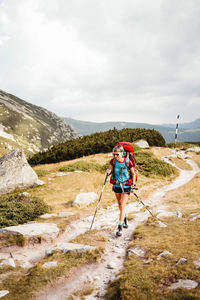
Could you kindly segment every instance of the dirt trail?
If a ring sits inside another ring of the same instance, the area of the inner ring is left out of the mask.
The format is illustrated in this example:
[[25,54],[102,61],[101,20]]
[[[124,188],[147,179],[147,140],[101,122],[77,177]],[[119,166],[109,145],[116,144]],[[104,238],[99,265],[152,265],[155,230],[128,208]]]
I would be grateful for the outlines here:
[[[43,291],[38,294],[37,299],[44,300],[54,300],[56,299],[65,300],[77,290],[81,290],[84,285],[89,282],[94,286],[95,290],[91,295],[85,297],[86,300],[95,299],[105,299],[104,295],[109,282],[115,278],[121,269],[122,269],[126,254],[126,249],[131,239],[131,237],[136,227],[146,221],[150,215],[147,211],[143,212],[139,212],[143,205],[137,202],[135,203],[130,203],[127,207],[127,213],[134,213],[135,217],[132,221],[129,222],[129,228],[123,230],[123,236],[118,238],[115,237],[115,230],[116,226],[110,234],[108,246],[105,253],[102,257],[101,262],[79,268],[78,272],[79,276],[76,274],[66,281],[61,280],[51,286],[46,287]],[[144,203],[154,208],[154,211],[164,211],[168,209],[164,204],[164,197],[167,192],[173,189],[177,189],[191,180],[199,171],[199,169],[195,162],[184,157],[184,153],[181,153],[184,159],[193,169],[188,171],[180,169],[180,175],[174,181],[174,182],[155,191]],[[119,212],[118,214],[117,205],[113,205],[106,210],[100,210],[97,215],[93,229],[108,228],[113,227],[113,224],[117,224]],[[77,225],[75,229],[71,228],[70,232],[65,232],[65,241],[69,241],[76,236],[88,230],[90,224],[92,219],[92,215]],[[164,159],[171,163],[169,157]],[[112,261],[112,269],[108,267]]]

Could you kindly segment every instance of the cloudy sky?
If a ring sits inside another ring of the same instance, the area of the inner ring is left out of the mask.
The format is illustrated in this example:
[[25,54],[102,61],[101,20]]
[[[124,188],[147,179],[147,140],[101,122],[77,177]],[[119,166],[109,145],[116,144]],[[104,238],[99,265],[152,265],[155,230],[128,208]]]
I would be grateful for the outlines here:
[[200,0],[63,0],[0,0],[0,89],[13,94],[29,102],[46,108],[61,116],[90,121],[124,121],[154,123],[175,123],[177,114],[181,116],[181,122],[192,121],[200,117]]

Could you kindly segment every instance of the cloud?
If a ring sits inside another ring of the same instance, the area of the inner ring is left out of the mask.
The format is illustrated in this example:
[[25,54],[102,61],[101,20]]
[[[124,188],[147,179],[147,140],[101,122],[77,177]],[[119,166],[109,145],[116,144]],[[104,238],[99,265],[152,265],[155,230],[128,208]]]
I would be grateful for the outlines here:
[[2,0],[0,4],[0,62],[1,66],[0,79],[1,88],[37,105],[45,107],[60,115],[94,121],[110,121],[115,120],[157,123],[162,122],[173,122],[177,113],[182,114],[184,121],[189,121],[199,117],[200,104],[199,85],[200,55],[200,41],[198,37],[200,25],[200,5],[198,0],[171,0],[137,1],[127,0],[123,2],[119,0],[76,0],[72,1],[56,0],[20,0],[16,3],[11,0]]

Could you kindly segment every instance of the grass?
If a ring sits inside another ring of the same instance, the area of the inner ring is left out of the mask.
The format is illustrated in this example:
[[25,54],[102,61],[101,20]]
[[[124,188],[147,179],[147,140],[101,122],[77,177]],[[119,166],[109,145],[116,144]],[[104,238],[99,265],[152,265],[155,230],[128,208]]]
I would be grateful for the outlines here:
[[[200,173],[198,173],[192,181],[176,190],[168,192],[165,198],[165,204],[169,206],[169,210],[175,211],[180,210],[183,214],[183,218],[171,217],[162,218],[162,221],[168,226],[162,229],[152,222],[150,217],[147,223],[138,227],[133,234],[132,242],[129,244],[129,248],[137,246],[146,251],[146,259],[152,259],[152,262],[145,264],[145,259],[140,258],[133,254],[127,256],[123,270],[119,275],[119,279],[111,283],[107,292],[107,297],[109,300],[116,299],[130,300],[135,299],[141,300],[154,299],[162,300],[167,299],[171,300],[180,299],[200,299],[200,277],[199,268],[194,266],[194,261],[200,258],[199,254],[200,242],[199,238],[200,224],[200,219],[190,222],[191,213],[199,214],[200,200],[200,188],[199,183]],[[189,290],[181,288],[171,291],[168,287],[173,283],[180,279],[189,279],[197,281],[199,284],[197,288]],[[172,255],[162,257],[159,261],[157,258],[159,254],[166,250],[172,253]],[[176,263],[182,257],[188,260],[178,266]]]
[[[49,257],[41,261],[37,265],[27,271],[20,268],[19,267],[0,284],[0,290],[7,289],[10,293],[3,299],[16,300],[24,300],[31,299],[38,290],[49,284],[57,279],[62,276],[69,274],[72,269],[86,263],[91,263],[95,261],[100,257],[101,251],[97,249],[95,251],[91,251],[86,253],[65,253],[67,254],[56,253]],[[58,263],[57,267],[55,267],[48,269],[42,267],[43,264],[48,261],[57,261]]]
[[59,171],[64,172],[72,172],[77,170],[85,172],[97,171],[98,172],[105,174],[107,168],[109,168],[109,163],[102,165],[96,163],[92,163],[83,161],[78,161],[80,162],[74,162],[76,163],[69,164],[60,168]]

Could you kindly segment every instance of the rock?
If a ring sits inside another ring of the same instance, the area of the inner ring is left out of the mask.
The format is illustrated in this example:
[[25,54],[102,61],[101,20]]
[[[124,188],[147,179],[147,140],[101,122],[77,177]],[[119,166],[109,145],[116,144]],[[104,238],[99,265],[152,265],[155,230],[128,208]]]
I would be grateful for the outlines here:
[[44,268],[49,268],[58,266],[57,265],[57,261],[49,261],[51,262],[47,262],[42,265]]
[[177,265],[187,261],[187,259],[185,258],[180,258],[176,264]]
[[179,211],[177,211],[176,214],[178,218],[182,218],[182,213]]
[[7,290],[0,290],[0,298],[1,298],[8,294],[10,292]]
[[131,248],[128,250],[128,255],[130,255],[132,253],[136,254],[138,256],[143,258],[144,256],[145,258],[146,252],[147,251],[145,251],[140,248],[136,246],[137,247]]
[[96,248],[96,247],[85,245],[80,244],[66,243],[62,243],[64,244],[60,244],[57,248],[59,250],[63,252],[64,253],[72,252],[76,252],[81,253],[93,250],[97,249]]
[[15,259],[9,258],[4,260],[0,263],[0,266],[7,266],[16,267],[14,260]]
[[158,223],[158,226],[162,228],[163,226],[163,228],[167,227],[167,225],[160,221],[156,222]]
[[195,266],[200,267],[200,259],[199,259],[195,261],[194,262]]
[[190,219],[190,221],[194,221],[200,218],[200,214],[197,215]]
[[57,217],[67,217],[72,216],[75,214],[71,212],[61,212],[57,214]]
[[177,289],[178,288],[193,289],[197,287],[198,285],[198,283],[197,282],[192,280],[188,280],[180,279],[177,283],[173,283],[169,288],[171,290]]
[[50,214],[48,213],[40,216],[40,218],[46,219],[54,217],[66,217],[74,215],[74,213],[70,212],[62,212],[58,213],[54,213]]
[[52,213],[52,214],[47,213],[45,214],[40,216],[40,218],[47,219],[52,217],[56,217],[58,215],[56,213]]
[[12,192],[16,189],[18,188],[20,189],[32,187],[35,185],[38,180],[37,174],[35,172],[28,163],[25,156],[23,151],[19,149],[16,149],[0,158],[0,194],[4,194]]
[[170,255],[172,255],[172,253],[168,251],[163,251],[163,252],[159,254],[157,259],[159,259],[163,256]]
[[107,268],[110,269],[115,269],[116,268],[116,264],[115,263],[111,261],[111,262],[107,264]]
[[188,152],[193,152],[197,153],[200,152],[200,147],[193,147],[189,148],[185,151]]
[[43,185],[45,184],[44,181],[38,179],[35,184],[34,186]]
[[23,192],[22,195],[27,196],[25,197],[29,196],[29,193],[28,192]]
[[45,257],[52,255],[56,250],[56,248],[52,248],[45,251]]
[[145,140],[140,140],[135,143],[138,147],[139,147],[143,149],[145,149],[149,148],[149,145],[147,141]]
[[143,262],[146,264],[147,264],[153,261],[152,259],[148,259]]
[[0,233],[7,234],[21,235],[27,238],[38,237],[38,236],[43,238],[47,240],[52,240],[56,238],[59,232],[59,230],[56,224],[52,223],[33,223],[31,224],[26,224],[14,226],[7,227],[0,229]]
[[87,277],[87,281],[91,283],[92,281],[93,283],[93,279],[92,276],[88,274]]
[[18,261],[18,263],[22,268],[29,269],[33,267],[33,263],[32,265],[29,261],[22,261],[24,262]]
[[94,202],[95,202],[98,197],[98,195],[97,194],[93,192],[88,192],[90,193],[81,193],[76,196],[72,204],[72,206],[78,205],[81,206],[87,205],[86,206]]

